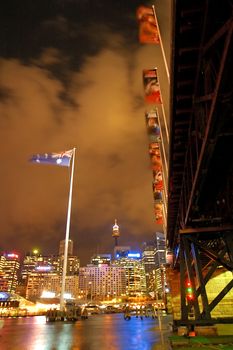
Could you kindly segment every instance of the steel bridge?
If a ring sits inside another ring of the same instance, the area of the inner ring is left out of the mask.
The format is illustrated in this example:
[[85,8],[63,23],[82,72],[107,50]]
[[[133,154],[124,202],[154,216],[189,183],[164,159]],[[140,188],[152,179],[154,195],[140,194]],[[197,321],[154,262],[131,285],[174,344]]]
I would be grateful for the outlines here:
[[[232,37],[233,23],[233,3],[229,0],[216,1],[192,0],[175,0],[173,7],[173,18],[171,80],[171,99],[170,142],[168,198],[167,231],[167,237],[168,247],[174,251],[174,263],[173,270],[177,269],[180,280],[181,302],[181,318],[177,323],[181,325],[195,324],[204,325],[220,322],[233,323],[233,317],[228,318],[224,317],[213,318],[211,314],[214,309],[233,288],[233,277],[213,299],[209,301],[206,285],[219,269],[233,272],[233,92],[233,41]],[[192,285],[194,298],[188,302],[184,286],[187,278]],[[230,305],[233,311],[233,299]],[[190,311],[194,314],[190,320]]]

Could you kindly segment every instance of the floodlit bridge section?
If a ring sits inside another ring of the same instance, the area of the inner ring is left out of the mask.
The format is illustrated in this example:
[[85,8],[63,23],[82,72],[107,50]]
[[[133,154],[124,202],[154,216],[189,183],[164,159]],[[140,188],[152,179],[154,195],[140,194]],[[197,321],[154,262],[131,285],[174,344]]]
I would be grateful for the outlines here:
[[[233,280],[232,276],[233,268],[233,84],[233,41],[232,37],[233,23],[233,3],[229,0],[216,1],[192,0],[175,0],[173,7],[173,20],[171,74],[171,95],[170,148],[168,194],[167,237],[168,246],[174,253],[174,269],[179,277],[180,285],[180,316],[176,321],[178,325],[204,325],[219,322],[228,322],[233,323]],[[225,271],[225,285],[219,289],[219,285],[213,283]],[[221,316],[218,311],[223,300],[227,306],[225,315]],[[215,295],[210,294],[210,289],[215,289]]]

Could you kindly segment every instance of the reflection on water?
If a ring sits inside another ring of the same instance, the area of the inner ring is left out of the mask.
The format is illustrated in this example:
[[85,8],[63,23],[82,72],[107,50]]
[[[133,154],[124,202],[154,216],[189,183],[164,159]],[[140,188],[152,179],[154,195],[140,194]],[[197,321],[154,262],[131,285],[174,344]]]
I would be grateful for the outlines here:
[[100,315],[91,317],[86,320],[80,320],[75,323],[58,322],[52,323],[46,323],[44,316],[14,319],[7,319],[1,320],[0,337],[1,350],[81,350],[151,350],[154,344],[160,341],[158,330],[157,320],[146,318],[143,319],[132,317],[130,321],[125,321],[122,314],[105,315]]

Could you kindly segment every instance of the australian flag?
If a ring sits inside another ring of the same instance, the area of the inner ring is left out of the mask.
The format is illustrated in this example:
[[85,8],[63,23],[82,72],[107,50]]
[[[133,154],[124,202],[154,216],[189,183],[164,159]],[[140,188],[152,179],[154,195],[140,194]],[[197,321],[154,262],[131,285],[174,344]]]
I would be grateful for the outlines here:
[[67,151],[66,151],[58,153],[53,153],[37,154],[33,155],[30,159],[30,162],[41,164],[49,164],[54,165],[70,167],[70,162],[73,154],[73,150],[69,150]]

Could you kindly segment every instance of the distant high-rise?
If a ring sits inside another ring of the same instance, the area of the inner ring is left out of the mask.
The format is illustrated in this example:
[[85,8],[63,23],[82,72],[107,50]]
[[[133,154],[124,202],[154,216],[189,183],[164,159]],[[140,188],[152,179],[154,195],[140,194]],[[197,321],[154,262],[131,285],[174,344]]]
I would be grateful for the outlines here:
[[107,298],[120,297],[126,294],[126,287],[125,270],[123,267],[119,266],[103,264],[104,265],[96,265],[90,264],[85,267],[80,267],[79,272],[79,288],[80,296],[85,299],[106,300]]
[[96,254],[92,256],[91,260],[91,264],[98,266],[103,265],[110,265],[111,261],[111,254]]
[[155,235],[155,267],[157,268],[162,266],[166,264],[166,253],[165,238],[164,234],[159,232],[156,232]]
[[[28,253],[24,258],[21,276],[20,295],[25,296],[33,300],[37,298],[41,297],[43,291],[55,292],[56,295],[58,295],[60,290],[61,284],[61,278],[63,270],[64,260],[64,255],[53,255],[45,256],[34,251],[32,253]],[[76,291],[78,287],[78,280],[79,260],[77,256],[68,255],[67,260],[66,283],[66,292],[70,292],[74,296],[76,295]]]
[[121,255],[117,256],[115,262],[114,260],[114,265],[117,266],[121,267],[125,270],[126,282],[126,295],[134,297],[144,295],[146,292],[146,282],[144,265],[142,263],[141,258],[141,254],[138,252],[134,252],[128,251],[128,254],[124,251],[123,255]]
[[112,237],[116,238],[115,239],[115,247],[118,246],[118,239],[120,235],[119,227],[117,223],[117,221],[115,218],[115,224],[113,226],[112,233]]
[[152,241],[148,242],[144,242],[143,244],[142,255],[142,261],[145,267],[146,274],[148,272],[149,272],[155,268],[155,246],[154,242],[150,242]]
[[12,253],[4,253],[0,258],[0,280],[1,290],[12,293],[14,293],[18,284],[18,277],[20,265],[19,258],[18,254]]
[[146,281],[147,289],[149,289],[149,276],[152,270],[153,271],[155,268],[155,243],[153,242],[145,242],[143,243],[142,258],[142,262],[144,266],[146,275]]
[[[65,249],[65,240],[61,240],[63,241],[60,241],[59,250],[59,256],[64,255]],[[68,255],[71,255],[72,257],[73,253],[73,242],[72,240],[68,240]]]
[[23,260],[22,270],[21,275],[21,283],[26,285],[28,277],[33,271],[33,273],[38,270],[36,269],[39,267],[45,266],[43,267],[48,267],[50,266],[52,271],[58,273],[59,271],[59,257],[56,255],[49,255],[45,256],[39,253],[35,253],[34,251],[26,254]]
[[117,259],[123,257],[127,257],[130,251],[131,247],[129,246],[115,246],[114,249],[114,258]]
[[155,234],[155,261],[154,280],[155,292],[156,292],[159,299],[164,299],[165,292],[166,278],[166,267],[165,269],[166,261],[166,246],[165,237],[163,233],[157,232]]
[[[80,262],[77,256],[74,256],[68,255],[67,260],[67,265],[66,276],[72,276],[78,275],[78,273]],[[58,267],[59,273],[61,276],[63,272],[64,260],[64,255],[58,257]]]

